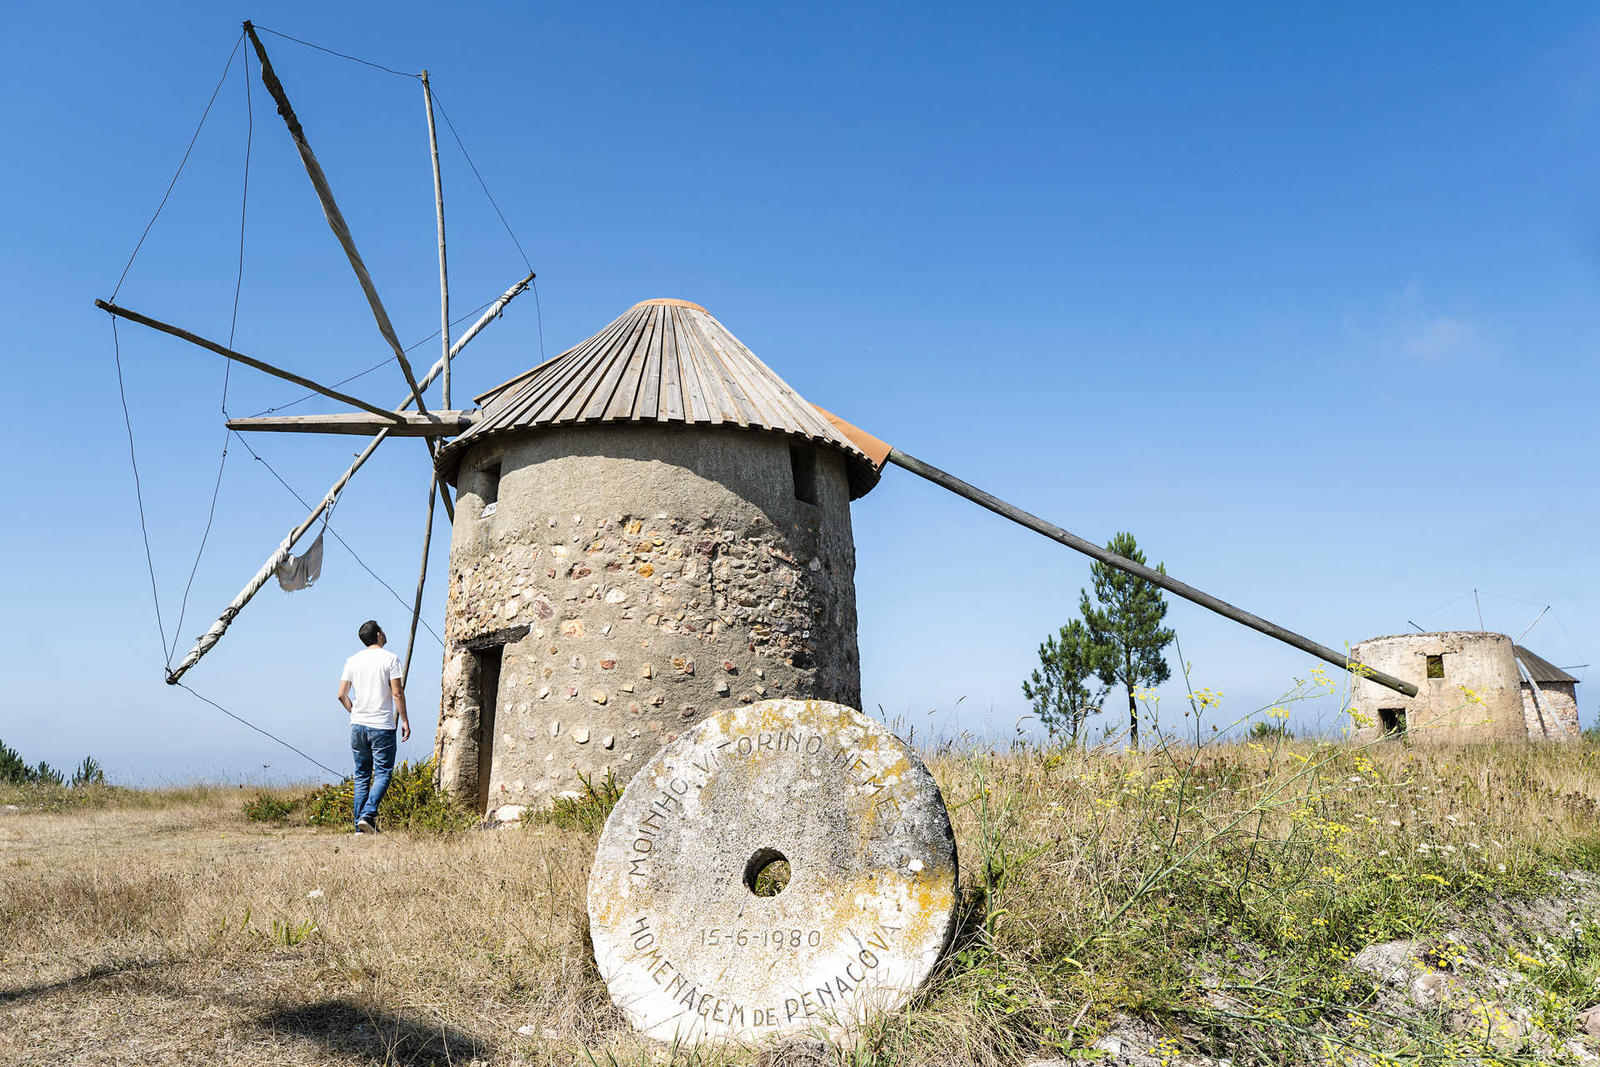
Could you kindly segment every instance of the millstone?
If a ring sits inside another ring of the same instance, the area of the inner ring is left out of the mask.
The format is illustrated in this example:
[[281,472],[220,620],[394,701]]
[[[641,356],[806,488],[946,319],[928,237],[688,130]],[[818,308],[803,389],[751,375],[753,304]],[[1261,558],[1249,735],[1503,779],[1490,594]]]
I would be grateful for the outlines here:
[[882,725],[843,705],[817,701],[774,700],[728,710],[703,721],[661,749],[630,783],[605,824],[589,882],[588,903],[596,960],[614,1001],[643,1033],[660,1040],[757,1042],[769,1036],[808,1031],[840,1036],[875,1014],[900,1007],[926,978],[953,933],[957,895],[957,857],[949,819],[935,780],[914,753]]

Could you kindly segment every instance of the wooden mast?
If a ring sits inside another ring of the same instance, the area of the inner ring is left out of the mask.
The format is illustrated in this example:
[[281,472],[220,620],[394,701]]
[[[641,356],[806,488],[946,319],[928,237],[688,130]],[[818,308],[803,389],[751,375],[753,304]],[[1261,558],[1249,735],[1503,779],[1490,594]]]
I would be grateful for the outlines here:
[[[420,75],[424,96],[435,198],[440,286],[441,345],[444,353],[442,377],[442,400],[446,409],[451,405],[450,327],[448,278],[442,182],[432,95],[428,72],[424,69]],[[436,469],[430,473],[430,486],[428,492],[422,555],[403,665],[402,680],[408,678],[420,615],[429,560],[438,474]]]
[[[176,668],[169,670],[166,677],[168,684],[175,684],[220,640],[239,613],[271,577],[278,564],[287,558],[294,545],[327,509],[351,478],[391,433],[386,427],[379,431],[300,524],[295,527],[205,633]],[[531,273],[501,295],[450,349],[448,356],[434,365],[418,385],[425,389],[476,335],[491,321],[500,315],[508,303],[527,288],[535,276]],[[396,411],[403,411],[415,400],[415,392],[397,405]]]
[[[442,184],[433,102],[428,72],[423,70],[420,77],[423,88],[430,149],[435,199],[441,302],[440,308],[442,348],[447,354],[450,347],[449,333],[450,327],[448,279]],[[451,369],[447,358],[441,379],[443,407],[449,408],[451,404]]]
[[382,408],[355,397],[324,386],[310,379],[248,356],[181,328],[97,298],[95,305],[111,314],[182,339],[232,360],[371,413],[395,424],[405,423],[405,419],[393,410]]

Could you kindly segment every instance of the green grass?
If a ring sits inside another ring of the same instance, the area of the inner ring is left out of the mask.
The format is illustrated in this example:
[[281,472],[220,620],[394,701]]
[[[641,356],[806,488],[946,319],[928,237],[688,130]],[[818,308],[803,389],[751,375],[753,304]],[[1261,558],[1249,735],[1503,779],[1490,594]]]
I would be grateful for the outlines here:
[[[1003,1063],[1041,1054],[1092,1055],[1094,1039],[1134,1018],[1162,1039],[1162,1052],[1228,1056],[1236,1063],[1363,1062],[1561,1062],[1576,1013],[1600,1000],[1600,882],[1590,889],[1578,919],[1545,920],[1571,887],[1566,871],[1600,871],[1600,752],[1588,744],[1440,747],[1291,740],[1271,730],[1242,743],[1164,744],[1142,753],[1069,749],[954,752],[935,767],[957,819],[969,910],[955,948],[914,1011],[875,1032],[863,1052],[869,1064],[931,1061],[954,1040],[972,1051],[962,1062]],[[1424,966],[1447,976],[1453,998],[1446,1009],[1422,1010],[1350,964],[1364,947],[1402,939],[1424,945]],[[1510,1021],[1473,1028],[1500,1012]]]

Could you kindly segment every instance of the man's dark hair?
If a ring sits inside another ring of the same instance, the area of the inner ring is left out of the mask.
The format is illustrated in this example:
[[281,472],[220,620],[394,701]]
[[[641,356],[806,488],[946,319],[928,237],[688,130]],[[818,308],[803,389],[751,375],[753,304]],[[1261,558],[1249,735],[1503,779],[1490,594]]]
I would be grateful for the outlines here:
[[375,620],[368,620],[361,625],[358,632],[359,638],[364,646],[371,646],[376,644],[382,629]]

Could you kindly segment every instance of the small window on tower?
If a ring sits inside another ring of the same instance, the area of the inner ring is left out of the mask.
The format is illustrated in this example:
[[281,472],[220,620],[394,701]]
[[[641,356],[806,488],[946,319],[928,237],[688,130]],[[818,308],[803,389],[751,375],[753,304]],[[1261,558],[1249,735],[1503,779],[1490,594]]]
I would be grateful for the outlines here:
[[815,449],[808,444],[790,443],[790,455],[795,499],[810,504],[817,504],[816,481],[816,460]]
[[1431,679],[1443,679],[1445,676],[1443,655],[1427,655],[1426,660],[1426,678]]
[[493,514],[497,508],[498,494],[501,472],[501,464],[495,463],[478,470],[478,494],[482,502],[481,516],[486,518]]

